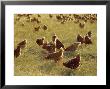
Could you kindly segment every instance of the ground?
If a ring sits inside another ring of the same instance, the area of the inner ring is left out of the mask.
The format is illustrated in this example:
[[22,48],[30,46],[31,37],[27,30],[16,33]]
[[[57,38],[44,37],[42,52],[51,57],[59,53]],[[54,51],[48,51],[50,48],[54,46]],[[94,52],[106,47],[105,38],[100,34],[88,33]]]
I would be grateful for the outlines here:
[[[53,15],[53,17],[51,19],[48,14],[41,14],[41,17],[37,17],[39,16],[37,14],[33,14],[32,17],[35,17],[40,19],[41,23],[31,22],[26,22],[26,18],[22,16],[19,21],[16,20],[14,24],[14,46],[16,49],[17,44],[22,41],[22,40],[27,39],[27,44],[25,48],[23,50],[22,48],[21,54],[20,56],[14,59],[14,75],[17,76],[96,76],[97,74],[97,23],[90,23],[89,21],[86,23],[84,28],[80,28],[79,26],[80,25],[73,22],[74,21],[69,21],[63,24],[62,24],[56,19],[56,15]],[[93,44],[87,45],[84,44],[79,47],[77,51],[74,52],[64,53],[64,57],[60,62],[56,63],[52,60],[46,60],[45,57],[45,53],[44,55],[45,49],[44,51],[41,47],[36,44],[36,40],[37,38],[46,37],[46,40],[51,41],[52,35],[53,33],[57,33],[56,34],[60,40],[65,46],[66,47],[75,42],[76,40],[77,35],[80,34],[83,36],[85,36],[88,31],[91,31],[92,33],[92,40]],[[80,66],[76,69],[75,70],[73,69],[66,68],[62,63],[67,61],[76,56],[78,52],[81,56]],[[48,30],[46,30],[40,29],[39,31],[35,31],[33,27],[41,25],[40,26],[44,25],[44,24],[48,26]],[[14,19],[16,19],[18,15],[14,15]],[[25,25],[23,26],[22,27],[22,22]]]

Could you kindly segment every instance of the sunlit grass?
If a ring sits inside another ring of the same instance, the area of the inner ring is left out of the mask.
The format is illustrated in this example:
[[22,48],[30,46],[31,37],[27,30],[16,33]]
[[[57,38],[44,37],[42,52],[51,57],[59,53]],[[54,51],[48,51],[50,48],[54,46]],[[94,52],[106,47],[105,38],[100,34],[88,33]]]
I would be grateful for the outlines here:
[[[17,58],[15,58],[14,63],[14,75],[17,76],[51,76],[49,75],[56,76],[96,76],[97,74],[97,35],[97,25],[96,23],[90,24],[92,23],[87,22],[84,29],[81,29],[78,24],[75,24],[75,23],[71,21],[67,22],[64,24],[59,23],[55,18],[55,14],[53,18],[49,18],[48,15],[41,15],[41,17],[39,18],[41,21],[40,25],[48,25],[48,29],[49,30],[45,31],[42,29],[41,29],[37,32],[34,31],[34,26],[38,26],[38,24],[30,22],[25,22],[25,21],[22,16],[21,18],[23,18],[15,24],[14,27],[14,46],[16,47],[17,44],[21,41],[25,39],[27,39],[27,44],[26,48],[22,50],[22,54]],[[58,63],[56,63],[52,60],[47,60],[43,57],[47,56],[42,52],[46,50],[44,50],[36,44],[36,39],[45,36],[46,38],[46,40],[51,41],[52,34],[55,32],[59,38],[65,46],[66,47],[76,41],[76,37],[78,33],[84,36],[88,31],[92,31],[93,35],[92,38],[93,44],[91,45],[87,45],[83,44],[76,52],[64,53],[64,58]],[[82,64],[75,70],[69,69],[63,66],[62,63],[74,57],[77,53],[80,53],[81,55],[81,60],[80,64]],[[22,27],[19,23],[24,22],[25,26]]]

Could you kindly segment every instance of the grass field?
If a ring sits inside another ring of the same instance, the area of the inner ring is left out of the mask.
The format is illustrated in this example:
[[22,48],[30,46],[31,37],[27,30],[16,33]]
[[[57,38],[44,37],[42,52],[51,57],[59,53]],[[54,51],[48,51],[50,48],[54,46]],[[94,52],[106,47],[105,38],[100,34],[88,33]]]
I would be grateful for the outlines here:
[[[40,19],[41,23],[37,24],[36,22],[26,22],[26,18],[22,16],[19,21],[17,21],[15,19],[14,27],[14,46],[16,49],[17,44],[22,41],[22,40],[27,39],[27,43],[26,48],[23,49],[20,56],[14,59],[14,75],[17,76],[96,76],[97,74],[97,24],[96,22],[92,24],[89,21],[86,23],[84,28],[80,28],[79,26],[80,25],[73,22],[74,21],[69,21],[64,24],[61,24],[56,18],[55,19],[56,15],[52,15],[54,16],[51,18],[47,15],[49,14],[41,14],[41,18],[40,16],[39,18],[37,14],[33,14],[32,17],[35,17]],[[65,46],[66,47],[75,42],[76,40],[77,35],[80,34],[83,36],[89,31],[92,31],[92,38],[93,44],[87,45],[83,44],[82,46],[78,48],[78,50],[74,52],[64,53],[64,57],[60,62],[56,63],[52,60],[47,60],[43,57],[47,56],[43,53],[46,51],[36,44],[36,39],[39,38],[44,37],[44,35],[49,42],[50,42],[52,38],[52,34],[55,33],[57,33],[56,34],[60,40]],[[67,61],[75,56],[78,53],[80,53],[81,57],[80,65],[76,70],[67,68],[66,67],[62,65],[62,63]],[[33,27],[41,25],[40,26],[44,25],[44,24],[48,26],[48,30],[46,30],[40,29],[39,31],[35,31]],[[17,15],[14,15],[14,19],[18,18],[17,17]],[[23,27],[21,23],[25,24],[24,25]]]

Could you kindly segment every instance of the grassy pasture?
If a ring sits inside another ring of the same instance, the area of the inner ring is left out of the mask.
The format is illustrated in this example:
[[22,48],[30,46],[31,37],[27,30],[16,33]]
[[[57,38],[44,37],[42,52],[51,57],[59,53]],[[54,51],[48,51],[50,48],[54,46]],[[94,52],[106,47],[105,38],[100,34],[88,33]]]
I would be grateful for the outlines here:
[[[49,14],[41,14],[41,17],[38,17],[37,14],[33,14],[32,17],[35,17],[40,19],[41,23],[39,24],[38,24],[35,22],[26,22],[25,17],[21,17],[19,21],[15,21],[14,26],[14,46],[16,49],[16,45],[20,42],[25,39],[27,39],[27,44],[26,48],[21,51],[21,55],[17,58],[14,59],[14,75],[17,76],[96,76],[97,74],[97,23],[93,23],[92,25],[89,21],[85,24],[85,27],[81,29],[79,26],[79,24],[77,24],[72,21],[68,21],[64,24],[61,24],[56,18],[56,17],[55,13],[51,19],[48,15]],[[68,46],[76,41],[77,34],[81,34],[83,37],[88,31],[92,31],[92,38],[93,44],[91,45],[87,45],[83,44],[82,46],[78,48],[78,50],[74,52],[64,53],[64,57],[60,62],[56,63],[55,64],[54,60],[46,60],[44,57],[46,56],[45,52],[47,52],[44,50],[36,44],[36,40],[37,38],[46,37],[46,40],[51,41],[52,34],[55,33],[56,33],[61,42],[67,47]],[[75,56],[78,53],[80,53],[81,57],[80,65],[77,69],[73,70],[65,67],[62,65],[62,63],[67,61]],[[48,26],[48,30],[44,31],[45,30],[41,29],[39,31],[35,31],[33,27],[41,25],[40,26],[44,25],[44,24]],[[18,15],[14,15],[14,20],[17,16]],[[24,26],[21,26],[21,23],[24,23]]]

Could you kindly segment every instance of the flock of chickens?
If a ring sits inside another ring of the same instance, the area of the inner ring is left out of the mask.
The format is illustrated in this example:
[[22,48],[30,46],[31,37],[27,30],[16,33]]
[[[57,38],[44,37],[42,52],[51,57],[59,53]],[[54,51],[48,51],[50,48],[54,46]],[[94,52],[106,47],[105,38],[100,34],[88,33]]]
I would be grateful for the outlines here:
[[[82,15],[78,14],[72,14],[74,15],[71,14],[67,15],[61,14],[56,15],[55,17],[59,23],[60,22],[62,24],[64,24],[69,21],[73,21],[74,23],[79,24],[79,27],[83,29],[84,28],[86,23],[89,21],[91,24],[96,22],[97,20],[97,15],[95,14],[80,14]],[[27,22],[31,22],[36,24],[40,24],[38,26],[34,26],[34,31],[39,31],[41,29],[45,30],[43,31],[48,30],[48,25],[44,24],[42,24],[42,22],[39,18],[41,18],[41,15],[40,14],[36,15],[39,17],[37,19],[36,17],[32,17],[33,14],[17,14],[17,18],[16,16],[14,23],[16,24],[16,22],[20,21],[21,17],[25,17],[25,21]],[[47,15],[50,17],[48,18],[52,18],[51,19],[55,16],[51,14]],[[21,26],[25,26],[24,22],[20,22],[21,24]]]
[[[59,40],[58,36],[54,33],[52,37],[52,41],[51,42],[45,41],[45,37],[41,38],[39,38],[36,40],[36,44],[43,48],[44,49],[48,52],[46,57],[44,58],[47,59],[52,59],[56,62],[57,62],[62,59],[63,59],[65,50],[67,52],[72,51],[70,52],[74,51],[73,52],[77,50],[79,46],[79,45],[84,44],[92,44],[91,35],[92,37],[92,33],[90,30],[85,36],[81,36],[80,34],[77,35],[76,42],[75,42],[69,46],[65,48],[64,44]],[[82,28],[84,28],[85,24],[89,19],[91,23],[94,23],[97,19],[96,20],[96,15],[92,14],[94,15],[89,14],[82,16],[75,14],[74,15],[74,19],[75,17],[74,23],[79,23],[79,26]],[[68,68],[75,69],[80,65],[80,54],[77,54],[76,56],[68,61],[63,63],[64,66]],[[17,44],[17,48],[15,49],[14,50],[14,57],[16,58],[20,56],[21,54],[22,49],[26,47],[27,41],[26,39],[21,42]],[[73,20],[72,16],[71,18],[71,13],[69,16],[65,16],[62,14],[58,14],[60,15],[56,15],[56,19],[63,24],[70,20]],[[31,18],[30,15],[32,14],[18,14],[19,17],[15,19],[17,20],[21,20],[20,19],[21,16],[25,16],[27,17],[27,21],[26,19],[27,23],[28,21],[40,23],[42,22],[38,19],[34,18]],[[48,29],[47,25],[44,25],[42,26],[34,27],[35,31],[40,31],[38,30],[42,27],[42,29],[46,30]],[[49,17],[51,18],[54,16],[51,14],[49,14]],[[79,22],[79,20],[83,20],[83,23]],[[38,13],[38,17],[42,17],[39,15]],[[22,25],[23,26],[24,26],[23,22]]]
[[[56,34],[55,33],[52,37],[52,41],[50,42],[46,41],[45,43],[45,37],[37,39],[36,42],[41,48],[42,46],[42,49],[45,49],[48,53],[46,57],[44,58],[48,59],[52,59],[56,62],[57,62],[62,59],[63,59],[64,55],[64,51],[68,52],[71,51],[76,51],[79,45],[84,44],[82,43],[88,44],[92,44],[91,38],[91,34],[92,34],[90,30],[86,35],[87,36],[83,37],[82,36],[78,34],[77,37],[77,41],[72,44],[66,48],[65,47],[63,43],[59,40]],[[69,68],[74,69],[78,67],[80,63],[80,54],[77,55],[77,56],[72,59],[71,59],[68,61],[62,64],[64,65],[64,66]],[[21,49],[25,48],[27,43],[27,42],[26,38],[25,40],[19,43],[18,43],[17,47],[14,51],[14,56],[16,57],[20,56],[21,52]]]

